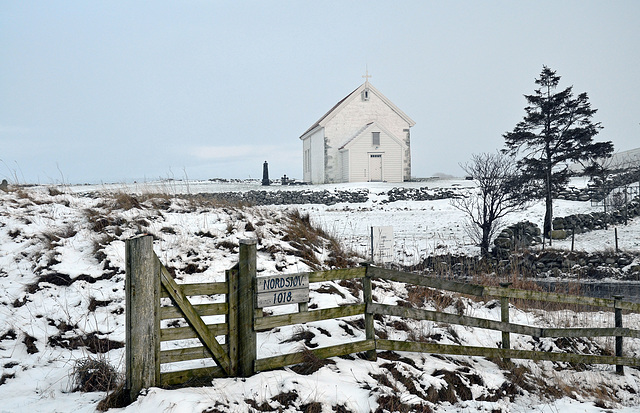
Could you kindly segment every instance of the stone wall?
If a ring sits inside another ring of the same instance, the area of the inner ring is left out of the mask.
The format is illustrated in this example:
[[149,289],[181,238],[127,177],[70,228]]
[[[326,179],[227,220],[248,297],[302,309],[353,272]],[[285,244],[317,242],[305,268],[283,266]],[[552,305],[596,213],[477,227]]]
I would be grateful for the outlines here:
[[453,198],[459,195],[453,190],[448,188],[444,189],[440,188],[436,188],[430,189],[426,187],[418,188],[408,188],[401,187],[397,188],[393,188],[387,192],[388,200],[387,202],[404,201],[427,201]]
[[[558,217],[553,219],[553,227],[554,231],[552,235],[555,239],[568,237],[574,232],[578,234],[594,230],[606,229],[608,225],[617,225],[625,223],[625,219],[629,220],[640,215],[640,197],[635,197],[628,205],[626,209],[617,210],[609,213],[599,212],[594,212],[587,214],[575,214],[564,217]],[[505,228],[495,239],[493,252],[495,257],[502,258],[508,257],[512,251],[524,248],[541,243],[541,232],[539,227],[533,223],[526,221]]]
[[637,197],[629,202],[627,206],[609,213],[599,212],[594,212],[587,214],[576,214],[563,217],[554,218],[552,227],[556,230],[564,230],[569,236],[573,231],[577,234],[599,229],[604,229],[609,225],[621,224],[625,223],[625,219],[631,219],[640,215],[640,197]]
[[528,221],[524,221],[510,226],[502,230],[494,240],[494,247],[492,251],[493,255],[498,259],[505,259],[509,257],[513,251],[525,249],[531,246],[540,244],[542,243],[541,232],[540,228],[535,224]]
[[499,259],[482,260],[479,256],[470,256],[446,254],[426,257],[421,263],[411,266],[397,267],[402,270],[415,271],[443,276],[459,277],[465,279],[478,275],[486,275],[528,277],[539,279],[557,278],[578,280],[582,281],[607,279],[623,281],[640,281],[640,256],[623,252],[607,252],[591,253],[576,251],[551,250],[532,251],[528,250],[510,253],[507,258]]
[[253,190],[245,192],[202,193],[194,195],[195,198],[212,200],[234,204],[263,205],[280,205],[303,204],[319,204],[332,205],[343,202],[348,203],[360,203],[367,202],[369,198],[369,191],[365,189],[349,191],[314,191],[310,190],[290,191],[279,191]]
[[[355,189],[357,190],[344,191],[338,190],[334,191],[322,190],[324,191],[304,190],[295,191],[281,190],[276,191],[256,190],[241,192],[201,193],[193,196],[232,203],[245,203],[251,205],[280,205],[303,204],[318,204],[333,205],[337,203],[363,203],[368,201],[370,193],[368,189]],[[393,188],[386,193],[388,199],[382,202],[409,201],[422,201],[448,199],[460,196],[455,190],[438,188]]]

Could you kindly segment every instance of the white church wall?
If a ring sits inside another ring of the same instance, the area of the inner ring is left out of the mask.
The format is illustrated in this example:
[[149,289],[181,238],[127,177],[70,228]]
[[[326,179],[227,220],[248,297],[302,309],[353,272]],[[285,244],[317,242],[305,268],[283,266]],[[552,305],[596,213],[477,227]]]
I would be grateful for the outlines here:
[[312,160],[311,153],[311,143],[310,139],[304,139],[303,142],[303,182],[311,182],[311,164]]
[[[386,132],[373,128],[368,128],[357,138],[348,144],[348,149],[350,153],[350,164],[349,177],[351,182],[365,182],[371,180],[370,161],[371,154],[382,155],[382,180],[389,182],[403,182],[403,149],[399,142],[391,137]],[[372,131],[380,132],[380,145],[372,146]]]
[[[342,182],[342,169],[338,149],[364,125],[375,120],[384,126],[388,130],[396,136],[405,136],[404,130],[411,126],[374,93],[369,93],[369,100],[363,101],[360,93],[356,93],[352,99],[325,124],[325,135],[327,139],[327,167],[325,171],[327,182]],[[349,171],[352,181],[361,181],[369,179],[355,179],[354,173],[359,176],[363,172],[356,172],[359,168],[352,165]],[[398,181],[394,179],[394,182],[402,182],[402,178]],[[352,163],[354,158],[351,154]]]
[[320,129],[304,141],[308,143],[310,165],[308,168],[308,179],[307,177],[307,173],[305,173],[305,182],[310,182],[314,184],[321,184],[325,182],[325,165],[324,158],[325,154],[324,135],[324,131],[321,127]]

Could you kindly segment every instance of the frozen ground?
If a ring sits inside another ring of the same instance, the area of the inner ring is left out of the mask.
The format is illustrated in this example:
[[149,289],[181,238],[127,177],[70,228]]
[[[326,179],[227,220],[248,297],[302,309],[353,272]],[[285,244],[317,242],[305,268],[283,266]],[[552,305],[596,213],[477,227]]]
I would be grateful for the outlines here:
[[[0,194],[0,401],[0,412],[92,412],[105,393],[97,392],[73,392],[72,370],[77,360],[94,355],[86,342],[74,347],[79,339],[101,343],[124,343],[124,240],[142,231],[155,234],[154,249],[163,262],[175,268],[181,282],[220,281],[237,259],[237,251],[221,245],[257,235],[261,238],[257,268],[263,274],[304,271],[307,267],[283,238],[286,225],[286,211],[295,208],[308,212],[313,222],[344,241],[345,245],[367,254],[369,226],[390,225],[394,226],[396,262],[407,264],[434,252],[477,253],[477,249],[466,234],[464,216],[445,200],[385,203],[385,193],[393,184],[365,184],[373,196],[364,204],[310,205],[239,208],[198,205],[171,196],[177,193],[222,192],[264,188],[255,183],[169,182],[151,184],[84,186],[60,188],[36,187]],[[518,366],[555,386],[569,389],[572,396],[554,400],[528,391],[512,399],[506,394],[500,398],[499,387],[510,380],[509,373],[485,359],[403,354],[404,361],[391,361],[382,357],[376,362],[339,359],[308,376],[287,369],[262,373],[247,379],[216,379],[211,387],[174,390],[150,389],[128,408],[109,410],[116,412],[190,412],[251,411],[247,401],[268,402],[273,409],[291,412],[317,405],[326,413],[339,406],[358,413],[376,410],[380,395],[397,395],[399,402],[416,407],[421,399],[397,380],[397,372],[414,379],[419,391],[447,386],[439,370],[459,375],[475,397],[452,404],[445,402],[433,405],[435,412],[613,412],[628,413],[640,410],[640,375],[637,369],[626,369],[625,376],[615,376],[612,367],[594,366],[580,372],[545,363],[517,362]],[[440,335],[444,343],[457,341],[470,345],[496,345],[501,339],[497,333],[471,329],[446,327],[432,323],[408,323],[408,330],[396,328],[395,320],[387,319],[375,325],[397,339],[406,339],[410,331],[426,335]],[[525,324],[560,325],[611,324],[611,313],[569,314],[513,311],[514,321]],[[361,338],[363,332],[338,321],[323,321],[305,327],[314,334],[310,343],[325,346]],[[297,326],[259,335],[259,356],[263,357],[299,349],[300,342],[282,343],[304,328]],[[576,236],[576,249],[599,251],[613,248],[613,228]],[[618,228],[621,249],[640,252],[640,223],[636,220]],[[357,300],[347,289],[334,285],[344,296],[311,291],[311,303],[323,308]],[[375,286],[380,300],[389,304],[408,294],[403,286],[383,283]],[[499,311],[489,303],[464,301],[466,314],[499,319]],[[556,216],[596,210],[587,202],[555,202]],[[544,212],[540,204],[510,216],[507,223],[527,220],[540,223]],[[555,341],[537,343],[517,335],[511,340],[516,348],[531,349],[533,345],[555,350]],[[115,348],[101,355],[123,371],[124,348]],[[409,184],[416,187],[470,186],[469,181],[435,181]],[[276,396],[293,392],[298,396],[289,406],[273,400]],[[624,345],[630,356],[640,357],[638,339]],[[351,184],[313,188],[333,190],[364,187]],[[139,205],[130,205],[125,193],[138,193]],[[640,326],[640,318],[634,316],[627,321],[629,326]],[[613,342],[602,339],[597,345],[609,350]],[[569,248],[568,241],[554,243],[555,248]],[[304,188],[271,186],[270,191]],[[198,268],[196,272],[186,271],[191,263]],[[143,197],[157,191],[162,197]],[[320,259],[326,258],[326,251],[319,251]]]
[[[217,182],[203,181],[165,181],[160,182],[133,184],[115,184],[92,186],[73,186],[68,189],[75,192],[104,191],[139,193],[194,194],[201,193],[258,191],[343,190],[367,189],[370,193],[369,202],[352,204],[322,205],[295,205],[302,211],[308,212],[314,222],[341,239],[344,244],[364,255],[370,251],[370,226],[393,226],[395,245],[395,262],[404,265],[411,265],[426,255],[446,253],[474,255],[479,253],[479,249],[468,234],[466,216],[459,210],[453,207],[449,200],[425,201],[401,201],[386,203],[388,191],[399,185],[391,183],[356,183],[317,185],[313,186],[302,185],[284,186],[280,185],[262,186],[259,181]],[[577,235],[575,241],[575,250],[590,252],[615,249],[614,225],[605,231],[595,231]],[[635,220],[626,225],[617,226],[619,247],[623,251],[640,252],[639,223]],[[472,180],[452,179],[432,179],[422,182],[413,182],[401,184],[407,188],[452,188],[458,191],[468,191],[474,188]],[[554,216],[560,217],[578,213],[602,212],[602,208],[587,202],[556,200],[554,204]],[[544,204],[539,202],[516,213],[508,215],[500,224],[507,226],[527,219],[542,227],[544,216]],[[571,239],[554,241],[553,248],[570,249]],[[588,184],[586,178],[574,178],[570,184],[578,189]]]

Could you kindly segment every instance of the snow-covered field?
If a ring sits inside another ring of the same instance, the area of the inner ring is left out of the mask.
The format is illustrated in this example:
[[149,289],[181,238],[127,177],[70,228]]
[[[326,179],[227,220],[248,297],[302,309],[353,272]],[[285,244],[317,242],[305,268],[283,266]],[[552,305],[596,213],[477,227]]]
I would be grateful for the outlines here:
[[[188,193],[258,190],[307,190],[311,187],[262,187],[254,182],[221,183],[172,181],[159,183],[65,187],[61,188],[31,187],[0,194],[0,412],[92,412],[105,394],[101,392],[74,392],[73,371],[76,362],[88,356],[99,357],[90,351],[103,345],[113,349],[100,355],[123,372],[124,348],[113,348],[124,342],[124,240],[142,232],[155,234],[154,248],[163,263],[174,268],[181,282],[220,281],[237,259],[237,250],[228,246],[244,238],[259,237],[258,269],[261,274],[304,271],[308,269],[285,239],[289,211],[295,208],[310,215],[311,221],[343,241],[343,245],[367,256],[370,226],[393,225],[396,263],[413,264],[431,253],[479,253],[466,232],[464,215],[446,200],[385,203],[390,184],[352,184],[312,187],[319,190],[368,188],[371,195],[367,203],[355,204],[240,207],[198,204],[172,195]],[[287,369],[257,374],[249,379],[218,379],[210,387],[175,390],[150,389],[132,405],[111,412],[203,412],[250,411],[265,402],[275,411],[376,411],[381,401],[396,396],[395,403],[417,409],[429,392],[447,388],[447,378],[456,377],[470,392],[471,398],[459,397],[455,405],[445,401],[428,406],[437,412],[632,412],[640,410],[640,371],[627,367],[625,376],[615,376],[613,366],[591,366],[582,372],[549,363],[515,362],[529,382],[536,378],[565,392],[559,400],[525,389],[513,397],[503,389],[515,377],[494,363],[480,358],[448,357],[403,353],[398,361],[381,355],[377,362],[339,358],[309,376]],[[282,343],[304,330],[312,332],[309,344],[323,346],[361,339],[363,332],[342,320],[286,328],[259,335],[259,358],[300,349],[300,341]],[[386,331],[390,338],[440,337],[439,342],[494,346],[502,339],[497,332],[406,321],[406,326],[390,317],[375,326]],[[611,313],[542,312],[513,310],[513,322],[536,325],[612,325]],[[614,247],[613,228],[576,235],[576,249],[588,251],[610,250]],[[332,283],[340,295],[311,290],[310,304],[323,308],[358,300],[347,287]],[[491,302],[478,302],[452,297],[447,311],[455,312],[455,303],[460,300],[466,314],[500,320],[499,309]],[[620,249],[640,253],[640,223],[638,219],[618,228]],[[514,335],[511,345],[519,349],[557,350],[558,342]],[[390,283],[376,284],[377,300],[389,304],[408,294],[404,286]],[[554,213],[558,216],[597,210],[588,202],[556,201]],[[508,217],[505,224],[527,220],[541,224],[544,211],[540,203]],[[467,191],[472,182],[450,180],[407,184],[416,187],[449,187]],[[640,357],[639,339],[625,341],[625,355]],[[640,317],[631,315],[625,322],[631,327],[640,327]],[[570,240],[554,242],[554,248],[569,249]],[[600,348],[611,350],[611,339],[598,340]],[[294,393],[295,397],[287,403],[277,396]],[[411,377],[416,387],[408,387],[401,377]],[[327,258],[328,251],[318,251],[319,260]],[[431,308],[438,303],[427,301],[424,308]]]

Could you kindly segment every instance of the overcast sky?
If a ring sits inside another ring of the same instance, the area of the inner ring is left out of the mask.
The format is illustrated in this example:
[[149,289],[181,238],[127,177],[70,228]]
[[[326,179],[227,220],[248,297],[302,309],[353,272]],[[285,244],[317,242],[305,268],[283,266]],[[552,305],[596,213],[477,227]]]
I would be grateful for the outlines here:
[[603,130],[595,139],[613,141],[616,151],[640,148],[640,1],[203,1],[0,1],[0,177],[25,184],[127,182],[158,179],[261,178],[263,161],[269,161],[272,177],[302,177],[302,144],[298,137],[336,103],[361,84],[367,67],[371,83],[416,122],[411,132],[413,176],[425,177],[440,173],[462,176],[459,164],[475,153],[496,151],[504,146],[502,135],[524,117],[525,95],[534,92],[536,79],[545,64],[562,76],[560,87],[574,86],[574,93],[587,92]]

